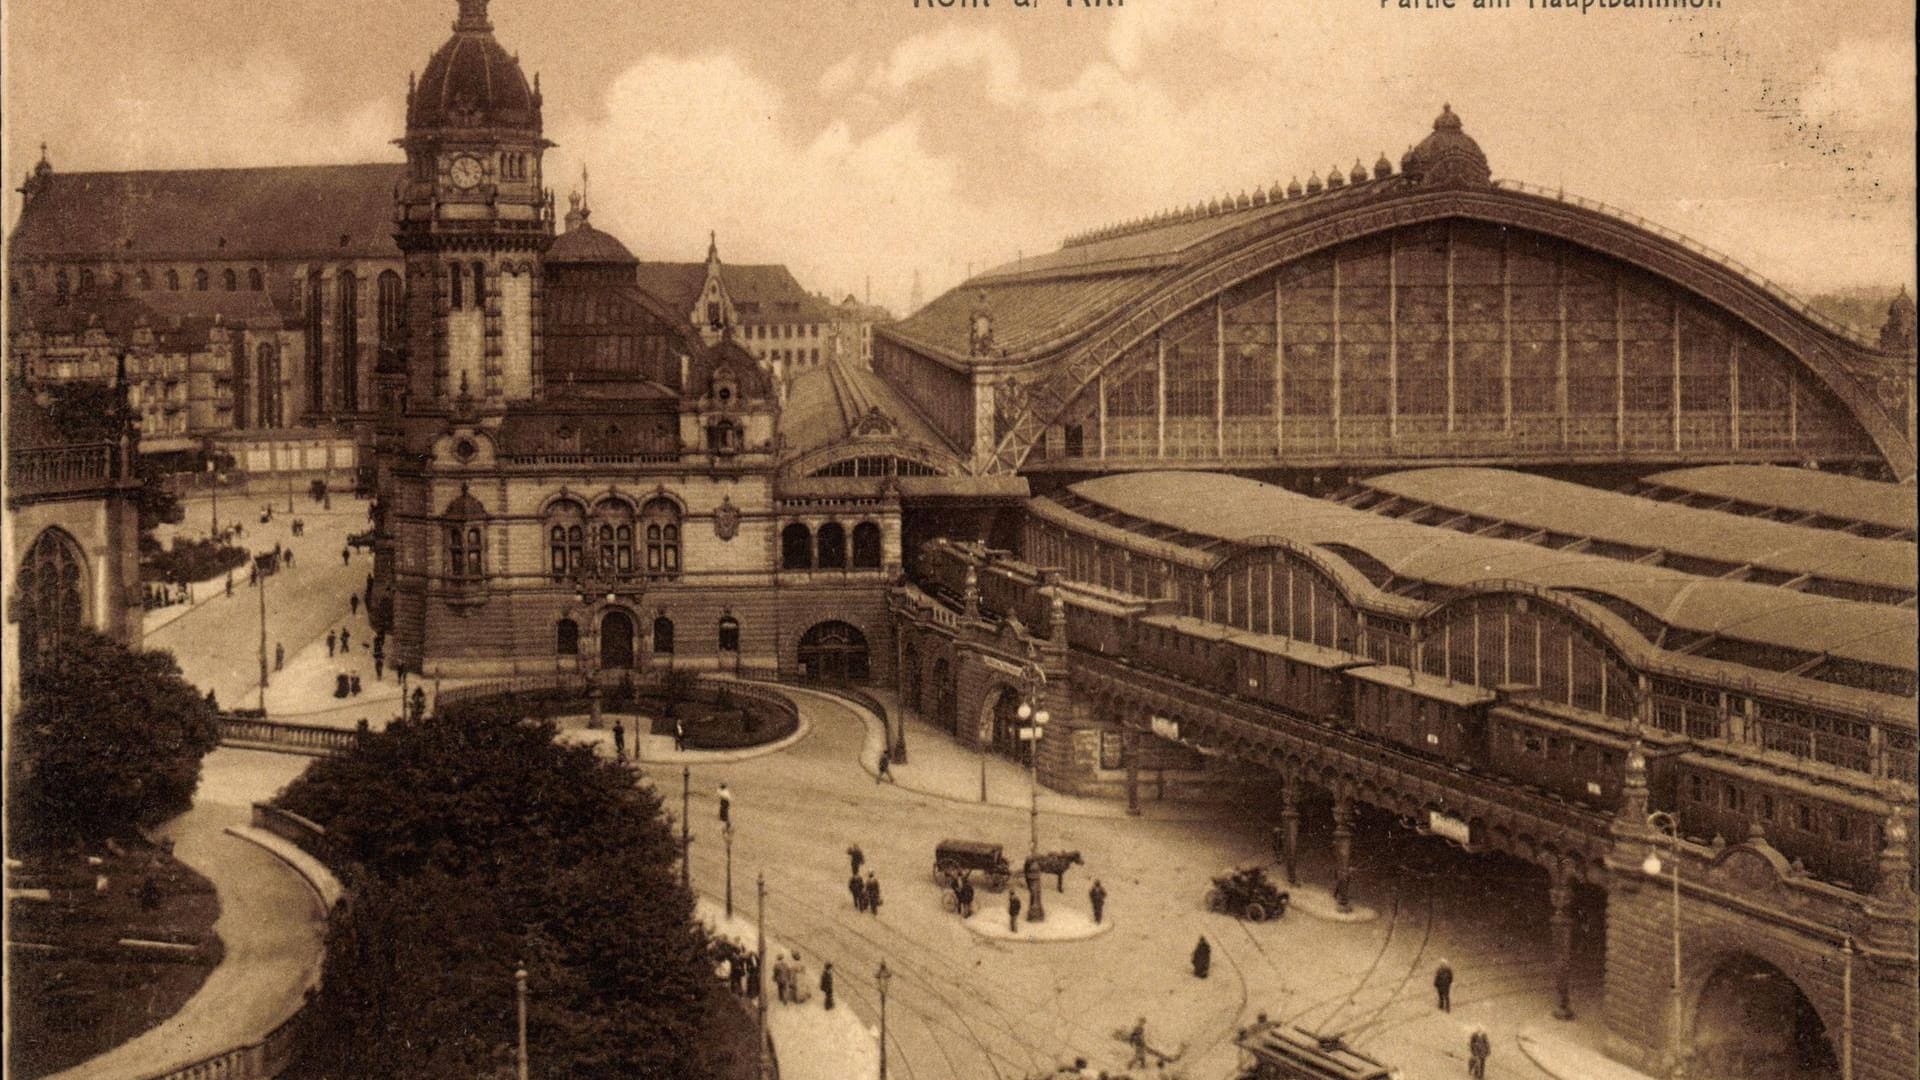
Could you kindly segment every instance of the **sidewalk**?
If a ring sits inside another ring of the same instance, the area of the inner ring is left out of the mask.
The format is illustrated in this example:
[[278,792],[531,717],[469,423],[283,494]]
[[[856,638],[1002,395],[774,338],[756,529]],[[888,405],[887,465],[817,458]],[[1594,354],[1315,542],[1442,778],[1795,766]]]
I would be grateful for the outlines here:
[[224,946],[224,957],[199,990],[175,1015],[131,1041],[55,1076],[57,1080],[126,1080],[155,1075],[261,1039],[303,1005],[308,988],[317,983],[324,947],[327,917],[308,882],[274,855],[223,830],[248,823],[251,801],[267,798],[306,767],[308,759],[221,748],[205,758],[202,786],[191,809],[158,830],[175,841],[175,856],[212,882],[222,909],[214,927]]
[[[952,735],[921,720],[917,714],[902,707],[894,690],[880,687],[861,688],[885,705],[894,723],[905,722],[908,761],[889,764],[894,782],[905,789],[949,801],[981,803],[982,764],[984,759],[987,805],[1025,809],[1030,805],[1030,770],[995,753],[982,753],[963,747]],[[1089,818],[1128,818],[1125,800],[1084,797],[1051,791],[1043,786],[1038,791],[1039,807],[1044,813]],[[878,718],[849,700],[827,692],[780,683],[780,689],[804,700],[828,699],[860,716],[868,729],[859,764],[868,774],[876,776],[883,737]],[[1229,817],[1229,807],[1220,803],[1141,800],[1141,818],[1162,821],[1200,821]]]
[[1517,1038],[1521,1051],[1540,1069],[1558,1080],[1651,1080],[1647,1075],[1614,1061],[1578,1038],[1586,1031],[1569,1025],[1553,1027],[1534,1027],[1519,1031]]
[[[846,1080],[878,1075],[878,1032],[859,1017],[849,1002],[855,988],[843,981],[837,988],[836,1008],[828,1011],[816,984],[822,970],[819,957],[809,956],[805,984],[811,999],[799,1004],[785,1004],[769,997],[767,1027],[775,1048],[782,1080]],[[696,899],[695,916],[718,936],[732,938],[751,950],[758,949],[758,932],[754,921],[738,910],[730,921],[717,903],[705,896]],[[789,946],[769,935],[763,984],[765,993],[774,993],[772,965]],[[848,980],[849,973],[837,972],[841,980]]]

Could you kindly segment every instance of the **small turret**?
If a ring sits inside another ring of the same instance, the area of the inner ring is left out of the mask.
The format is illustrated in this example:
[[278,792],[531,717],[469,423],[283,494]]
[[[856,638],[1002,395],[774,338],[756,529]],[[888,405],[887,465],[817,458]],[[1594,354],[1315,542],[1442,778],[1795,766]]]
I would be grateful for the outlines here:
[[1889,305],[1886,320],[1880,331],[1879,342],[1882,349],[1902,353],[1911,356],[1915,353],[1916,310],[1914,301],[1903,285],[1901,290]]

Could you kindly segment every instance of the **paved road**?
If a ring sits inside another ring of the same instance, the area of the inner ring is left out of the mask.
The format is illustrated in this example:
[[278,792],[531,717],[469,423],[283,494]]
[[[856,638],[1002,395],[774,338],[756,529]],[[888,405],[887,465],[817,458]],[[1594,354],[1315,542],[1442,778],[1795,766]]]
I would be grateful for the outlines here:
[[318,967],[326,935],[324,913],[309,886],[285,864],[254,845],[223,833],[225,826],[247,822],[252,801],[268,798],[310,764],[306,758],[221,748],[204,760],[202,784],[193,808],[159,830],[174,840],[176,856],[208,878],[218,891],[222,909],[214,927],[224,946],[224,957],[196,994],[172,1017],[132,1041],[56,1076],[55,1080],[125,1080],[176,1067],[259,1038],[299,1008],[305,988]]
[[[989,839],[1024,854],[1028,821],[1024,810],[948,801],[875,782],[857,763],[866,730],[853,709],[807,696],[813,735],[777,756],[693,770],[695,888],[717,897],[724,887],[724,858],[711,790],[724,778],[734,792],[735,906],[751,914],[754,873],[768,874],[768,932],[803,949],[812,967],[832,959],[845,995],[871,1023],[879,1010],[870,975],[883,957],[897,975],[889,999],[889,1032],[898,1075],[917,1080],[1025,1077],[1084,1055],[1097,1067],[1119,1069],[1128,1055],[1112,1035],[1145,1014],[1154,1045],[1187,1048],[1182,1062],[1194,1077],[1229,1076],[1238,1059],[1232,1034],[1262,1011],[1324,1031],[1350,1031],[1352,1041],[1416,1078],[1463,1073],[1468,1024],[1483,1021],[1496,1036],[1493,1077],[1540,1077],[1512,1040],[1519,1028],[1545,1021],[1551,1005],[1544,888],[1530,879],[1486,881],[1489,869],[1426,844],[1397,849],[1358,842],[1356,894],[1383,913],[1374,924],[1333,925],[1296,913],[1281,922],[1254,927],[1200,910],[1208,876],[1225,866],[1267,857],[1266,824],[1220,816],[1200,822],[1042,817],[1041,847],[1079,849],[1087,860],[1048,901],[1084,909],[1091,871],[1106,883],[1115,931],[1086,942],[1030,945],[983,941],[942,911],[930,873],[932,848],[945,835]],[[847,892],[845,847],[856,840],[881,878],[884,903],[878,919],[854,913]],[[1451,1016],[1432,1009],[1431,972],[1443,955],[1460,974]],[[1203,982],[1191,976],[1187,956],[1202,933],[1213,947],[1213,975]],[[669,807],[678,812],[680,779],[676,767],[657,770]],[[1513,913],[1484,899],[1483,884],[1512,899]],[[1325,865],[1311,857],[1303,863],[1308,879],[1326,881]],[[985,904],[1004,905],[1002,894],[982,894]],[[920,740],[945,738],[921,727]]]

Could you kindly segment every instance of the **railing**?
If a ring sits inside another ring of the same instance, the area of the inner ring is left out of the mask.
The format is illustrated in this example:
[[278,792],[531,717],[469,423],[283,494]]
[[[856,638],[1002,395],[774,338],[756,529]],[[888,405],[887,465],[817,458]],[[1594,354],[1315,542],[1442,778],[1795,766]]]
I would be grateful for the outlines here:
[[1598,212],[1623,221],[1668,240],[1738,275],[1749,283],[1767,291],[1803,316],[1844,339],[1870,348],[1874,346],[1862,330],[1842,323],[1820,312],[1785,287],[1728,255],[1676,231],[1646,219],[1634,213],[1608,204],[1540,186],[1512,180],[1494,181],[1495,188],[1528,194]]
[[267,803],[256,802],[252,806],[252,826],[284,839],[317,858],[326,851],[328,841],[325,827],[302,816]]
[[21,450],[10,453],[8,463],[8,483],[14,491],[26,494],[39,494],[104,486],[116,479],[117,446],[111,443],[97,443]]
[[520,465],[620,465],[671,464],[679,461],[680,453],[675,450],[632,453],[568,453],[552,452],[503,455],[501,460],[507,464]]
[[222,713],[219,718],[220,740],[223,744],[237,744],[269,747],[295,753],[324,755],[351,747],[357,738],[355,730],[326,726],[289,723]]

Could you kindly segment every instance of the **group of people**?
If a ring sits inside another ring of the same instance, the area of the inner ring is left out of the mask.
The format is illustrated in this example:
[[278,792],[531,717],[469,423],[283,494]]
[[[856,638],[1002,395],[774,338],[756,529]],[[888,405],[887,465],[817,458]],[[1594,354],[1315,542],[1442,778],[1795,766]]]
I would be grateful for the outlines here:
[[189,585],[183,584],[148,582],[145,589],[144,608],[149,610],[191,602]]
[[866,857],[856,842],[847,849],[851,869],[848,886],[856,911],[878,916],[881,903],[881,893],[879,884],[873,870],[868,868],[863,879],[861,872]]
[[760,985],[759,959],[755,951],[748,949],[740,942],[730,938],[715,937],[710,941],[709,950],[715,961],[715,973],[736,995],[751,999],[757,997]]
[[[775,983],[777,1000],[784,1004],[804,1004],[811,999],[812,992],[808,987],[808,974],[806,966],[796,950],[779,954],[774,962],[772,970]],[[833,981],[832,966],[829,962],[824,968],[818,983],[825,1000],[825,1008],[833,1008]]]

